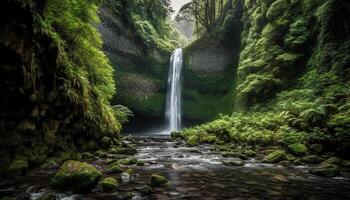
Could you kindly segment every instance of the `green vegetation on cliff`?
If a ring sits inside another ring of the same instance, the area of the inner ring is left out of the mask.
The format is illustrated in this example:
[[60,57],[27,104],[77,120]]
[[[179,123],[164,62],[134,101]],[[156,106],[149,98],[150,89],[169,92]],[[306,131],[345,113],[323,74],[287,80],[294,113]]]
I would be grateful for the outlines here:
[[[349,67],[350,59],[350,40],[347,27],[349,20],[349,3],[335,0],[325,1],[297,0],[254,1],[246,0],[233,0],[231,11],[241,25],[240,40],[239,60],[237,66],[233,66],[237,71],[232,100],[234,104],[232,116],[223,116],[213,122],[182,130],[182,137],[192,143],[195,135],[197,142],[207,142],[206,138],[215,136],[215,140],[209,142],[273,147],[277,146],[299,156],[306,154],[307,149],[321,144],[324,152],[335,153],[341,156],[348,156],[350,141],[349,129],[350,75]],[[199,39],[194,45],[203,46],[209,44],[208,40]],[[202,38],[212,38],[208,32]],[[219,36],[217,40],[224,38]],[[231,108],[226,105],[227,110]]]
[[48,156],[60,157],[64,160],[75,156],[78,149],[85,148],[88,143],[104,135],[118,136],[121,129],[121,125],[118,118],[124,116],[119,108],[113,109],[109,102],[115,94],[115,83],[113,79],[114,71],[102,50],[102,40],[95,26],[100,21],[97,14],[100,1],[96,0],[65,0],[61,1],[51,0],[38,1],[28,0],[22,1],[16,0],[12,1],[7,0],[1,3],[1,28],[0,46],[3,56],[0,61],[1,79],[1,135],[0,139],[2,163],[1,168],[6,168],[13,159],[13,167],[20,160],[28,162],[30,166],[37,166],[45,162]]

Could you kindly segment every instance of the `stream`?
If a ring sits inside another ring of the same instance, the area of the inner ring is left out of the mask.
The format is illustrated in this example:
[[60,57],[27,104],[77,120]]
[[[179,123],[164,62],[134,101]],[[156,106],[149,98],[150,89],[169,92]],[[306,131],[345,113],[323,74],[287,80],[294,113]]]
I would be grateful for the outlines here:
[[[6,195],[14,196],[18,199],[29,199],[34,200],[43,193],[48,191],[56,193],[56,199],[66,200],[83,199],[157,199],[163,200],[170,199],[224,199],[241,200],[274,199],[337,200],[350,200],[350,179],[342,177],[324,178],[309,174],[306,166],[285,167],[269,164],[265,164],[253,159],[246,160],[245,165],[240,167],[223,165],[223,161],[232,160],[236,158],[223,158],[211,145],[203,145],[196,147],[188,147],[180,141],[172,141],[169,136],[135,136],[134,140],[138,153],[134,156],[139,160],[144,161],[144,166],[131,166],[135,171],[134,175],[128,177],[124,174],[118,175],[122,183],[118,191],[104,192],[98,188],[87,194],[75,194],[68,192],[63,193],[49,188],[48,183],[51,177],[58,169],[44,170],[36,170],[23,177],[12,180],[8,180],[0,182],[0,197]],[[148,177],[154,173],[160,174],[168,178],[172,184],[168,187],[155,188],[153,194],[143,195],[140,191],[147,181]],[[83,160],[104,171],[111,158],[124,157],[121,155],[112,155],[102,159],[97,158]]]

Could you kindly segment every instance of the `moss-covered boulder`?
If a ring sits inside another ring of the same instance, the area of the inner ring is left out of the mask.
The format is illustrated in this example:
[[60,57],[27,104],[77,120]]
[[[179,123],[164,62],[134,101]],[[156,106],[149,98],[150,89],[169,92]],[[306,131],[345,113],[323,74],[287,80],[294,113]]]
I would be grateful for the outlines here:
[[306,156],[302,158],[301,159],[302,162],[310,164],[314,164],[322,162],[323,159],[316,155],[310,155]]
[[27,172],[28,168],[28,162],[24,160],[15,160],[15,162],[14,160],[8,168],[7,171],[8,175],[13,176],[19,176],[23,175]]
[[306,154],[308,150],[306,146],[304,144],[296,143],[297,144],[292,144],[288,146],[288,150],[289,150],[291,154],[298,156],[301,156]]
[[94,167],[86,163],[70,160],[63,164],[55,175],[51,180],[50,185],[54,188],[62,190],[66,190],[80,192],[84,192],[88,191],[94,187],[102,175],[101,172]]
[[112,139],[106,136],[103,137],[99,140],[101,141],[99,141],[102,148],[106,148],[110,146],[112,143]]
[[152,174],[149,179],[148,184],[152,187],[157,187],[169,185],[169,183],[168,179],[160,175],[154,174]]
[[199,142],[199,140],[198,136],[194,136],[196,135],[192,136],[191,136],[187,139],[186,144],[190,146],[197,146]]
[[144,166],[146,164],[142,161],[138,160],[136,164],[138,166]]
[[331,164],[321,164],[321,165],[315,168],[310,170],[309,172],[316,175],[321,176],[328,177],[332,177],[337,176],[340,172],[339,167],[337,165]]
[[180,132],[175,131],[171,132],[171,138],[173,139],[177,139],[182,137],[182,133]]
[[246,150],[243,151],[243,152],[246,156],[251,157],[255,157],[257,154],[254,150],[248,149]]
[[40,166],[42,167],[39,168],[44,169],[50,169],[57,168],[59,166],[56,161],[52,160],[50,160],[47,162]]
[[111,164],[110,164],[107,169],[108,173],[113,174],[117,173],[121,173],[123,172],[123,168],[119,165],[120,164],[116,162]]
[[117,154],[134,155],[138,152],[137,151],[136,149],[131,147],[126,147],[128,148],[124,148],[118,149]]
[[153,193],[154,192],[152,188],[150,186],[146,185],[142,186],[140,189],[140,193],[144,195],[148,195]]
[[287,156],[284,150],[277,150],[271,153],[264,157],[263,162],[270,163],[277,163],[284,160],[287,160]]
[[127,157],[129,158],[125,158],[118,161],[119,164],[126,165],[132,165],[137,164],[137,159],[133,157]]
[[117,180],[116,179],[112,177],[107,177],[109,178],[106,178],[99,182],[99,184],[102,188],[104,191],[108,191],[112,190],[117,189],[119,185]]
[[340,158],[336,157],[331,157],[321,163],[323,165],[328,164],[332,164],[337,165],[341,164],[342,160]]

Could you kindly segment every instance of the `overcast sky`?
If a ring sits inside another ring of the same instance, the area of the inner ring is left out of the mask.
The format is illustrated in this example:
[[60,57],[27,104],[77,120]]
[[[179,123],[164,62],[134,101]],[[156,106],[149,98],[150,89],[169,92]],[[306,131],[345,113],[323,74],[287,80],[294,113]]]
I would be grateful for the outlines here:
[[175,11],[173,15],[172,16],[172,17],[176,16],[177,13],[182,6],[187,3],[191,1],[192,0],[171,0],[171,5],[172,7]]

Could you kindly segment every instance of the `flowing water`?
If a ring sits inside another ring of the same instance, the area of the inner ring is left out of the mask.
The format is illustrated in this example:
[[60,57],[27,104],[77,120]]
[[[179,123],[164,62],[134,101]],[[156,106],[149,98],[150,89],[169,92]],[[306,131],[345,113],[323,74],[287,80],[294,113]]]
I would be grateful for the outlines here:
[[181,71],[182,67],[183,57],[182,49],[176,49],[173,53],[170,60],[170,67],[168,77],[168,85],[166,101],[166,111],[165,115],[167,122],[167,132],[176,131],[180,130],[181,126],[181,83],[180,79]]
[[[237,159],[223,157],[215,150],[213,146],[203,145],[196,147],[187,147],[183,142],[171,140],[169,136],[142,136],[134,137],[138,152],[134,157],[145,162],[145,166],[128,166],[136,170],[132,176],[125,174],[104,175],[118,178],[120,182],[120,187],[117,191],[104,192],[97,188],[86,194],[77,194],[52,190],[47,186],[50,178],[58,169],[46,170],[36,170],[31,172],[27,176],[0,182],[0,197],[4,195],[16,196],[16,199],[29,199],[36,200],[38,196],[47,191],[54,192],[58,200],[88,200],[97,199],[101,200],[128,199],[138,200],[145,199],[154,199],[165,200],[169,199],[220,200],[269,200],[343,200],[350,200],[350,181],[348,174],[342,174],[338,177],[332,178],[322,178],[308,173],[309,166],[300,166],[286,167],[262,163],[258,160],[252,159],[247,160],[244,166],[239,167],[223,165],[224,161]],[[153,194],[143,196],[140,189],[147,183],[148,177],[155,172],[168,178],[172,184],[168,187],[155,188]],[[106,158],[97,158],[82,160],[95,166],[106,174],[106,167],[110,160],[124,155],[111,154]]]

